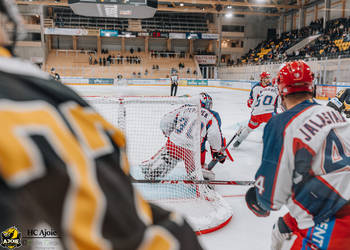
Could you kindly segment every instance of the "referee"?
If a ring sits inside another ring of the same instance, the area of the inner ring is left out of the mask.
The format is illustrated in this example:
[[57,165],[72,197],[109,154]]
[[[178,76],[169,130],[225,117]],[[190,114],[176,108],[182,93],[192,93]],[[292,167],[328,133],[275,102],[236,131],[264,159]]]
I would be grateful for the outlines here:
[[171,83],[171,96],[176,96],[178,85],[178,76],[175,70],[170,77]]

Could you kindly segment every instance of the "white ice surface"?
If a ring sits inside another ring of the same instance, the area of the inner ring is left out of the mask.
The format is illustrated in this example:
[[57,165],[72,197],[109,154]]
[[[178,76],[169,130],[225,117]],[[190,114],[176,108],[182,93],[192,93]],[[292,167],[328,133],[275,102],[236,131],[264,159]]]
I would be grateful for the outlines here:
[[[277,218],[286,213],[286,209],[276,212],[272,212],[270,216],[266,218],[260,218],[255,216],[247,207],[243,196],[248,188],[247,186],[217,186],[216,190],[223,195],[227,202],[232,206],[234,213],[231,222],[224,228],[215,232],[205,235],[199,236],[200,241],[204,249],[213,250],[227,250],[231,249],[244,250],[265,250],[270,249],[270,238],[272,227]],[[178,95],[193,95],[205,91],[211,95],[213,99],[213,110],[219,112],[222,120],[222,131],[224,136],[229,140],[234,134],[238,128],[239,124],[247,123],[250,116],[250,112],[246,105],[249,92],[205,87],[184,87],[180,86],[178,90]],[[261,126],[249,135],[237,150],[229,149],[234,158],[234,162],[226,161],[223,165],[219,164],[214,168],[217,180],[253,180],[256,171],[260,164],[262,149],[262,135],[263,127]],[[169,95],[170,87],[130,87],[118,88],[111,86],[101,91],[101,88],[96,88],[80,87],[79,92],[85,95],[148,95],[156,96],[163,95]],[[207,163],[210,159],[207,153]]]

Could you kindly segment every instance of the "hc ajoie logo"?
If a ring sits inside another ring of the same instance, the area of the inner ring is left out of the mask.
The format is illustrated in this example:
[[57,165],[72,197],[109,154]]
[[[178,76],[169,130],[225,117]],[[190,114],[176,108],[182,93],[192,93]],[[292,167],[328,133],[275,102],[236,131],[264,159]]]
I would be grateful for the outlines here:
[[1,246],[2,246],[9,249],[13,249],[21,246],[21,232],[14,226],[12,226],[1,233]]

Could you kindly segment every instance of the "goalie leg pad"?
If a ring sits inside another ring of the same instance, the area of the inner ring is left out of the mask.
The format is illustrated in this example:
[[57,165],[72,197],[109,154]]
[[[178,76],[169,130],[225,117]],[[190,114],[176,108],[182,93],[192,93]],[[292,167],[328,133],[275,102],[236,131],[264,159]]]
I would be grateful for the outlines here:
[[203,178],[206,180],[212,181],[210,180],[215,180],[215,173],[212,171],[206,169],[202,169]]
[[165,147],[164,147],[159,151],[150,160],[143,162],[141,165],[143,175],[144,173],[144,178],[149,180],[163,177],[169,173],[177,164],[179,160],[172,157]]
[[[208,180],[209,181],[215,180],[215,173],[212,171],[206,169],[202,169],[202,173],[204,180]],[[211,184],[208,184],[208,186],[209,188],[214,190],[215,186]]]

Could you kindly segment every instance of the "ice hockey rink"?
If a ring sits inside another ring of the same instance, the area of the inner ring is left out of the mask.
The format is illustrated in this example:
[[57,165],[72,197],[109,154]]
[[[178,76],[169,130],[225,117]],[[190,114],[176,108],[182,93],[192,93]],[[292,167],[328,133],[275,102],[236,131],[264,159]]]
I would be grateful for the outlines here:
[[[274,212],[267,218],[258,218],[246,207],[244,196],[248,186],[240,186],[226,185],[224,186],[216,186],[216,190],[222,195],[232,208],[233,212],[232,220],[223,228],[217,231],[207,234],[199,236],[200,241],[204,249],[213,250],[226,250],[230,249],[245,250],[264,250],[270,249],[270,236],[273,224],[276,222],[278,217],[286,213],[286,210]],[[204,91],[213,97],[213,110],[219,112],[222,120],[222,131],[224,136],[229,140],[234,134],[240,125],[248,122],[250,115],[250,111],[246,104],[249,92],[245,91],[210,87],[190,87],[180,86],[177,95],[190,95],[192,96]],[[262,141],[263,125],[249,135],[246,141],[244,141],[238,149],[234,150],[230,147],[230,151],[234,159],[234,163],[228,160],[223,164],[217,164],[213,171],[215,172],[217,180],[253,180],[261,159],[262,149]],[[84,96],[95,95],[124,95],[133,96],[137,95],[156,96],[168,96],[170,91],[169,86],[131,86],[119,88],[112,86],[99,88],[95,86],[91,89],[86,86],[72,86]],[[207,153],[207,162],[211,159]]]

